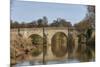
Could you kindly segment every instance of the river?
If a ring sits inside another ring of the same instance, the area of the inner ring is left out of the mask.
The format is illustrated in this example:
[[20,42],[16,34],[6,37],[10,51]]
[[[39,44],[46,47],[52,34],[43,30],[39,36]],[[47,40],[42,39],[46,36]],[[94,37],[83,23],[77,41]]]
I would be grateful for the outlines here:
[[[76,59],[66,59],[68,60],[58,61],[46,61],[46,64],[59,64],[72,63],[80,63],[80,61]],[[36,62],[32,61],[23,61],[25,62],[21,62],[15,65],[14,67],[29,66],[36,65],[43,65],[43,62],[39,62],[35,61]],[[94,60],[91,60],[92,63]]]

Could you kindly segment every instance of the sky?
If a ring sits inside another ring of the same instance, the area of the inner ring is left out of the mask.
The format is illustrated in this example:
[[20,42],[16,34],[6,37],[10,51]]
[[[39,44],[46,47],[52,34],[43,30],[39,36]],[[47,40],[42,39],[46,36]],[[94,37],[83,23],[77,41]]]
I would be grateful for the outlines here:
[[50,23],[54,22],[52,21],[55,20],[60,17],[61,18],[65,19],[67,21],[72,22],[70,23],[74,24],[84,19],[85,15],[86,17],[87,10],[85,5],[68,4],[54,3],[37,2],[29,1],[19,1],[13,0],[11,3],[11,20],[21,22],[19,23],[24,22],[30,22],[36,20],[40,19],[38,18],[43,18],[43,16],[46,16],[48,18],[48,22]]

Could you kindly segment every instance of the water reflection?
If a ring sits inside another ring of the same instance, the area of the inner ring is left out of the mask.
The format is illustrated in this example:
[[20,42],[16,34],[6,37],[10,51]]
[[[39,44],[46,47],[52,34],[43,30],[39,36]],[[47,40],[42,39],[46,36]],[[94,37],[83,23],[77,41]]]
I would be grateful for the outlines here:
[[[36,65],[42,65],[43,63],[44,62],[34,61],[36,62],[32,61],[23,61],[25,62],[21,62],[15,65],[14,67],[29,66]],[[76,59],[68,59],[70,60],[57,61],[47,61],[46,64],[55,64],[68,63],[76,63],[81,62]]]
[[[25,62],[21,62],[15,65],[14,67],[29,66],[36,65],[42,65],[43,63],[44,62],[34,61],[23,61]],[[46,64],[58,64],[71,63],[77,63],[81,62],[77,59],[66,59],[68,60],[58,61],[47,61]],[[94,61],[92,58],[90,61]]]
[[[70,63],[74,63],[87,62],[94,62],[95,60],[95,52],[91,50],[87,50],[87,48],[85,51],[81,50],[77,51],[74,55],[70,53],[69,52],[69,56],[68,59],[63,60],[59,60],[58,62],[58,60],[54,61],[55,60],[50,61],[46,61],[46,64],[59,64]],[[36,61],[32,60],[34,61],[26,61],[20,62],[13,66],[15,67],[28,66],[39,65],[43,65],[43,61]],[[88,51],[89,51],[89,52],[88,53]]]

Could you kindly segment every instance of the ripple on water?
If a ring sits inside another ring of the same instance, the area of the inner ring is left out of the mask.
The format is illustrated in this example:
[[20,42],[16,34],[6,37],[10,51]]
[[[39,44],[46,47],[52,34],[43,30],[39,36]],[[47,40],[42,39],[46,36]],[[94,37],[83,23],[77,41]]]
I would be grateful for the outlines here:
[[[38,65],[42,65],[44,63],[40,62],[38,62],[34,61],[36,62],[32,61],[23,61],[25,62],[21,62],[15,65],[15,67],[27,66]],[[77,63],[81,62],[76,59],[67,59],[69,60],[57,61],[47,61],[46,64],[55,64],[68,63]]]

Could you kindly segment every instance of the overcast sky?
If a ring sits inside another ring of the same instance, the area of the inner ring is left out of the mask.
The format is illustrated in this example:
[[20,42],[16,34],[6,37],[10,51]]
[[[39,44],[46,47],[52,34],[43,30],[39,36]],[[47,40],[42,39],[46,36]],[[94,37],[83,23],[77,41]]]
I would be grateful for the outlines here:
[[65,4],[51,3],[36,2],[29,1],[23,2],[25,1],[19,1],[13,0],[13,2],[11,4],[11,19],[14,21],[24,22],[22,21],[26,22],[30,22],[38,19],[44,17],[42,16],[46,16],[48,19],[49,23],[50,23],[54,22],[52,21],[55,20],[60,17],[66,20],[67,21],[69,21],[73,24],[78,22],[82,20],[86,16],[87,10],[85,5],[81,5],[69,4]]

